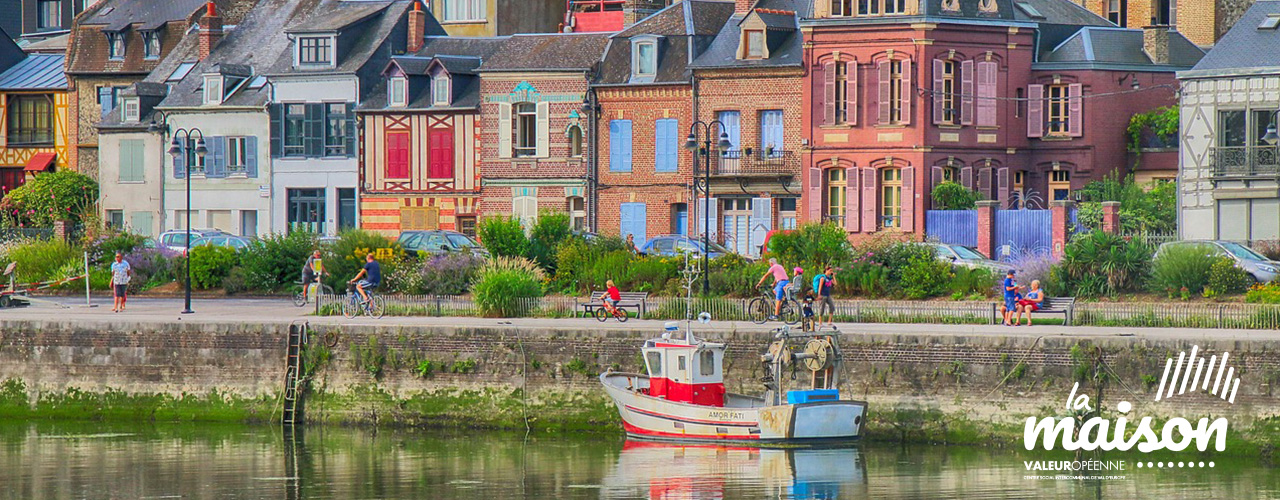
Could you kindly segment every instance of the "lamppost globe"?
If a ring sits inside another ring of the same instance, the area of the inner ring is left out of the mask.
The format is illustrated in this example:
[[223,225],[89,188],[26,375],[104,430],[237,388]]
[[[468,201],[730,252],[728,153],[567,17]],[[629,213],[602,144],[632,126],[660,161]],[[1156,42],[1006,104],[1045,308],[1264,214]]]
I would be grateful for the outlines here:
[[179,158],[182,154],[182,148],[176,136],[175,136],[171,143],[168,153],[175,158]]
[[200,138],[196,144],[195,152],[198,158],[203,159],[207,155],[208,151],[204,139]]
[[689,134],[684,145],[685,148],[690,151],[696,151],[698,148],[697,137],[693,134]]
[[1262,138],[1263,141],[1269,145],[1273,146],[1280,142],[1280,134],[1277,133],[1277,126],[1274,122],[1267,127],[1265,135]]
[[729,140],[727,133],[722,132],[720,135],[720,139],[717,146],[720,151],[724,152],[732,149],[732,144]]

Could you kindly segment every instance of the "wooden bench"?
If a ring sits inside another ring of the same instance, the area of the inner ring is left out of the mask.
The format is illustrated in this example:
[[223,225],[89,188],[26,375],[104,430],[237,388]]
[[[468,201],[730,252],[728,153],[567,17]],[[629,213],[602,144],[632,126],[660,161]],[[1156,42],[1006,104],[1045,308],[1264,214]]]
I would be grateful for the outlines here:
[[[1037,315],[1044,314],[1062,314],[1064,317],[1064,326],[1070,326],[1074,318],[1074,306],[1076,301],[1076,297],[1056,297],[1048,296],[1041,303],[1039,309],[1031,314]],[[993,305],[993,323],[999,323],[998,318],[998,313],[1001,303],[997,303]]]
[[[639,318],[643,319],[647,311],[647,301],[649,294],[648,292],[621,292],[618,307],[631,308],[637,312]],[[601,307],[603,303],[603,298],[607,292],[605,291],[592,291],[587,301],[578,304],[582,309],[583,313],[588,317],[592,316],[596,308]]]

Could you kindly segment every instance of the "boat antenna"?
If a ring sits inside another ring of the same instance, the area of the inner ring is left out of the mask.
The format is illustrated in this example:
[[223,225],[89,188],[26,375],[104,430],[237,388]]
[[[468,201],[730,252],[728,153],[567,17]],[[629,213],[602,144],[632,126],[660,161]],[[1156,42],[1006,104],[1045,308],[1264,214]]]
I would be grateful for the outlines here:
[[[694,311],[694,290],[698,283],[702,270],[700,265],[702,260],[693,257],[691,252],[684,252],[685,265],[682,274],[682,279],[686,294],[685,301],[686,316],[685,320],[686,326],[686,341],[693,342],[694,338],[692,330],[692,323],[695,316]],[[710,319],[710,314],[703,312],[697,315],[698,320],[703,323],[708,323]]]

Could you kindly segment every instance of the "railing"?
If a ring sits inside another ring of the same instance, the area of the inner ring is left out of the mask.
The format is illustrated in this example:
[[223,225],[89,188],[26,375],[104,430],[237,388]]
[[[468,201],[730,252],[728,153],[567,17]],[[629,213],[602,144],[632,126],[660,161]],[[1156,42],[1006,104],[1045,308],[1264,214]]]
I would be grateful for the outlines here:
[[24,239],[51,239],[55,234],[53,228],[0,228],[0,242]]
[[1234,146],[1232,147],[1217,147],[1213,149],[1213,164],[1212,171],[1214,177],[1275,177],[1280,176],[1280,157],[1277,147],[1263,146]]
[[1144,245],[1152,249],[1158,248],[1161,244],[1178,240],[1177,233],[1154,233],[1140,232],[1138,233],[1122,233],[1121,237],[1130,241],[1135,241]]
[[795,176],[801,171],[800,159],[794,152],[777,150],[769,151],[762,150],[756,151],[729,151],[720,153],[713,158],[711,176]]

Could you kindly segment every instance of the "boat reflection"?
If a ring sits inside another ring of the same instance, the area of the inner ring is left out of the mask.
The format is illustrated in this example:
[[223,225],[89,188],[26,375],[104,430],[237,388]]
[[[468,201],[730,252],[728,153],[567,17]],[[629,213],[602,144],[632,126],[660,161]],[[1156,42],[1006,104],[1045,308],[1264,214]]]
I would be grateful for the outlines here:
[[856,498],[868,494],[865,462],[858,448],[822,449],[769,449],[707,445],[685,445],[627,440],[613,469],[603,480],[602,498],[695,499],[735,498],[749,493],[753,497],[766,496],[770,498],[818,499]]

